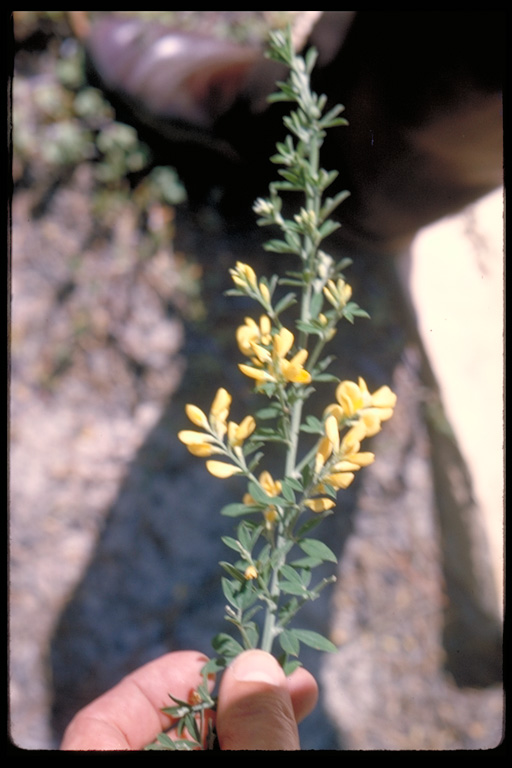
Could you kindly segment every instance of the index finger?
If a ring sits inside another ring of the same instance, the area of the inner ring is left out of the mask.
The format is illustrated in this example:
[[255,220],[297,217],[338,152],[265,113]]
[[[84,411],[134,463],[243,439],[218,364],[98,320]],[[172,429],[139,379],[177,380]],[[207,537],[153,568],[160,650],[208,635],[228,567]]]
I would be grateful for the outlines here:
[[208,660],[206,656],[194,651],[177,651],[165,655],[143,666],[127,676],[113,688],[78,712],[66,729],[60,750],[74,751],[87,750],[140,750],[156,738],[157,734],[171,726],[173,720],[160,710],[173,704],[168,694],[187,701],[191,694],[202,682],[201,669]]

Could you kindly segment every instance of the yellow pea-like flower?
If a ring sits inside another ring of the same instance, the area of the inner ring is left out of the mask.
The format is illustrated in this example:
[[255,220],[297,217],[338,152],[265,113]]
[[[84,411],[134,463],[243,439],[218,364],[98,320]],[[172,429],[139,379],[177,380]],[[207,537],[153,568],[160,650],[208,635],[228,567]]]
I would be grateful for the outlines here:
[[215,453],[219,453],[219,451],[216,451],[211,444],[204,442],[206,443],[191,444],[187,446],[190,453],[195,456],[203,458],[211,456]]
[[[341,472],[336,472],[329,475],[324,478],[324,482],[329,485],[337,489],[346,489],[352,482],[355,476],[353,472],[345,471],[339,471]],[[359,467],[355,465],[354,469],[359,469]],[[347,461],[347,466],[354,466],[350,465]]]
[[270,304],[271,296],[270,297],[270,292],[268,286],[264,283],[260,281],[259,286],[259,290],[261,295],[263,299],[266,304]]
[[260,474],[259,481],[265,492],[270,496],[277,496],[281,493],[282,487],[282,483],[278,480],[274,480],[269,471],[264,471]]
[[234,465],[224,462],[216,460],[211,460],[206,462],[206,466],[208,471],[214,476],[221,479],[226,479],[236,474],[241,472],[242,470]]
[[317,499],[311,499],[304,502],[305,505],[315,513],[320,513],[331,509],[335,506],[335,502],[331,499],[327,498],[319,498]]
[[229,422],[227,432],[229,444],[235,448],[241,446],[246,439],[252,434],[256,427],[255,419],[249,415],[239,424],[233,422]]
[[253,289],[257,288],[257,278],[253,268],[249,265],[239,261],[236,264],[236,269],[230,269],[230,273],[234,283],[240,288],[244,288],[248,285]]
[[349,301],[352,295],[352,289],[350,285],[345,282],[341,277],[336,282],[329,280],[323,290],[325,296],[330,303],[337,309],[342,309]]
[[210,410],[210,416],[217,420],[226,421],[232,401],[231,395],[223,388],[219,388],[216,394]]
[[280,360],[284,359],[290,351],[294,342],[294,337],[293,333],[283,326],[273,339],[273,346],[274,356]]
[[303,349],[298,352],[290,361],[282,360],[280,364],[283,375],[286,380],[293,383],[299,383],[303,384],[311,382],[311,375],[303,366],[308,356],[307,350]]
[[249,580],[253,580],[257,578],[258,576],[258,572],[255,566],[253,565],[249,565],[246,569],[244,573],[244,575],[245,579]]
[[276,380],[274,376],[266,371],[265,370],[248,365],[244,364],[239,364],[239,368],[242,373],[250,378],[255,380],[260,383],[269,382],[275,382]]
[[327,460],[328,460],[332,453],[333,447],[331,442],[328,437],[323,437],[320,441],[317,449],[315,461],[315,474],[319,473]]
[[342,409],[345,416],[350,418],[354,416],[358,411],[364,407],[365,403],[363,393],[360,388],[355,382],[349,381],[342,381],[336,389],[336,398]]
[[266,524],[266,528],[271,529],[278,517],[277,510],[275,506],[271,505],[264,510],[263,514]]
[[340,438],[338,425],[338,421],[334,415],[329,415],[326,420],[324,428],[326,436],[332,444],[333,450],[336,454],[339,449],[340,445]]
[[185,407],[185,412],[191,422],[197,426],[207,430],[209,426],[208,420],[205,414],[201,409],[196,406],[188,403]]
[[192,430],[181,430],[178,434],[178,439],[186,445],[197,444],[205,442],[215,442],[215,437],[201,432],[197,432]]

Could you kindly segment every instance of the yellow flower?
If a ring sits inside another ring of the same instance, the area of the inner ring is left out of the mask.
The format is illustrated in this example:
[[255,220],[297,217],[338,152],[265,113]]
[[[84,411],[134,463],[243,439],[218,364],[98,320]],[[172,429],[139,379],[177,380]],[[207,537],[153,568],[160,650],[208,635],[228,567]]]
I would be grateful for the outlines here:
[[245,579],[249,580],[253,580],[257,578],[258,576],[258,572],[255,566],[253,565],[249,565],[246,569],[244,575]]
[[271,298],[270,292],[268,286],[264,283],[261,280],[259,284],[259,289],[261,296],[266,305],[270,304]]
[[261,344],[264,346],[271,344],[271,322],[269,316],[262,315],[260,319],[259,326],[251,317],[246,317],[243,325],[239,326],[236,332],[236,338],[240,350],[246,357],[252,357],[254,354],[253,344]]
[[243,289],[249,286],[254,289],[257,287],[257,277],[252,267],[242,262],[237,262],[235,268],[229,270],[234,283],[239,287]]
[[336,454],[339,449],[340,445],[340,438],[338,424],[336,417],[332,415],[329,415],[325,422],[324,428],[326,436],[332,445],[333,450]]
[[267,529],[271,529],[278,517],[278,513],[275,506],[271,505],[264,510],[263,514],[266,524]]
[[239,334],[239,347],[241,340],[243,346],[247,343],[250,347],[252,355],[252,365],[240,364],[239,369],[247,376],[254,379],[259,383],[272,382],[294,383],[305,384],[311,382],[311,374],[303,367],[309,353],[304,349],[298,351],[290,360],[286,359],[294,344],[294,334],[284,327],[272,337],[272,347],[271,351],[255,341],[252,335],[256,330],[259,334],[262,330],[255,325],[249,326],[246,318],[246,326],[242,326],[245,330]]
[[346,306],[352,295],[352,289],[350,285],[345,282],[341,277],[335,282],[329,279],[323,290],[324,294],[327,299],[335,308],[340,309]]
[[216,439],[214,436],[207,434],[190,430],[181,430],[178,434],[179,440],[186,445],[189,452],[196,456],[203,457],[209,456],[216,452],[218,452],[212,444]]
[[248,377],[253,379],[260,383],[271,382],[275,382],[276,380],[274,376],[266,371],[262,369],[253,367],[249,365],[239,364],[239,368],[241,372]]
[[281,363],[281,370],[284,377],[288,382],[303,384],[311,383],[311,375],[303,366],[308,356],[307,350],[301,349],[290,361],[282,360]]
[[331,499],[327,498],[318,498],[316,499],[311,499],[304,502],[307,507],[316,513],[320,513],[331,509],[335,506],[335,502]]
[[326,410],[326,414],[335,416],[339,424],[346,420],[360,419],[365,429],[365,436],[369,437],[380,431],[382,422],[391,418],[396,402],[396,396],[388,386],[382,386],[371,395],[364,379],[359,376],[358,383],[351,381],[341,381],[336,390],[336,397],[337,403],[330,405]]
[[[365,424],[359,421],[348,431],[340,442],[338,423],[335,415],[331,413],[327,418],[324,425],[325,437],[321,439],[318,445],[315,461],[315,474],[321,478],[321,485],[316,488],[317,492],[322,492],[322,485],[326,484],[338,490],[347,488],[354,479],[354,472],[374,461],[374,454],[370,452],[360,452],[360,441],[367,435]],[[332,457],[331,461],[324,474],[322,470],[325,464]]]
[[[346,489],[352,482],[355,476],[353,472],[341,471],[327,475],[324,479],[324,482],[329,485],[336,489]],[[357,469],[360,467],[356,467]]]
[[225,479],[230,477],[236,474],[241,472],[242,470],[234,465],[224,462],[215,460],[211,460],[206,462],[206,466],[208,471],[214,476],[221,479]]
[[260,474],[259,481],[264,491],[270,496],[277,496],[281,493],[282,487],[282,483],[278,480],[274,480],[269,471],[264,471]]
[[256,423],[253,417],[249,415],[250,416],[245,417],[239,425],[232,421],[228,423],[228,428],[227,432],[229,444],[233,447],[240,447],[248,436],[249,437],[256,428]]
[[225,434],[228,425],[226,424],[232,400],[231,395],[223,388],[219,388],[212,404],[210,411],[210,423],[214,431],[218,434]]
[[320,441],[317,449],[315,461],[315,474],[318,475],[326,462],[331,456],[333,447],[331,442],[328,437],[323,437]]
[[212,444],[218,443],[222,440],[227,430],[227,420],[232,399],[230,394],[223,388],[219,388],[216,394],[211,407],[209,417],[197,406],[190,404],[185,405],[186,413],[191,422],[196,426],[203,428],[207,432],[197,432],[193,430],[183,430],[178,433],[178,437],[193,455],[205,457],[219,451]]
[[[265,492],[270,496],[278,496],[281,492],[282,486],[281,481],[273,479],[272,475],[267,471],[263,471],[260,475],[259,480],[260,484]],[[277,508],[273,505],[268,505],[263,511],[263,515],[266,523],[266,527],[270,530],[278,516]],[[256,503],[251,495],[246,493],[243,498],[243,502],[250,506],[255,505]]]
[[203,411],[195,405],[187,404],[185,408],[186,413],[190,421],[195,424],[195,425],[204,429],[208,429],[209,423],[207,418]]
[[284,359],[290,351],[294,342],[294,337],[293,333],[284,327],[273,337],[273,355],[275,359],[280,360]]
[[278,373],[280,372],[286,381],[290,382],[303,384],[311,382],[311,375],[303,367],[309,354],[306,349],[299,350],[288,362],[285,358],[292,349],[294,342],[294,334],[284,327],[273,338],[273,353],[272,355],[274,367]]

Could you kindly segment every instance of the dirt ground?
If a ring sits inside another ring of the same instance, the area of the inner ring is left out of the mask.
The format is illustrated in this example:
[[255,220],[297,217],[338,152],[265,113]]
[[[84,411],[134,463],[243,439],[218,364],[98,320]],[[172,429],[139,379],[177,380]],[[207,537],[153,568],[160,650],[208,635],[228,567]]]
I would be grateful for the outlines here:
[[[207,479],[200,463],[191,463],[174,436],[183,423],[183,402],[208,402],[217,380],[238,388],[229,369],[233,328],[241,311],[219,297],[229,268],[238,258],[259,260],[260,236],[226,225],[212,207],[190,212],[185,205],[153,207],[149,225],[131,204],[120,206],[98,227],[91,162],[83,161],[50,183],[44,167],[34,162],[17,178],[12,199],[10,370],[9,653],[11,741],[22,750],[53,750],[74,711],[135,667],[169,649],[191,647],[206,651],[223,615],[217,565],[223,555],[220,537],[226,524],[214,515],[233,492]],[[421,378],[421,352],[413,334],[404,331],[400,313],[392,314],[395,287],[382,297],[389,275],[376,269],[366,288],[378,319],[370,341],[356,340],[362,375],[385,377],[399,395],[396,414],[374,448],[384,458],[371,467],[346,501],[347,514],[330,523],[324,534],[339,550],[338,580],[332,592],[313,604],[304,621],[309,627],[327,631],[340,650],[331,656],[312,654],[303,660],[321,682],[321,703],[302,730],[303,749],[384,750],[489,750],[499,745],[503,730],[503,693],[500,673],[494,670],[495,630],[501,626],[495,593],[497,568],[483,555],[486,571],[476,603],[489,609],[491,642],[470,600],[471,628],[467,645],[445,629],[468,595],[456,606],[446,571],[446,547],[438,514],[432,436],[424,415],[426,384]],[[33,110],[32,90],[48,63],[40,51],[30,69],[15,73],[19,98]],[[438,377],[457,386],[434,347],[427,347]],[[422,324],[430,298],[413,284],[412,296]],[[489,335],[501,338],[500,319],[489,315]],[[498,293],[499,255],[491,263]],[[371,262],[363,254],[355,283]],[[482,507],[499,503],[481,491]]]

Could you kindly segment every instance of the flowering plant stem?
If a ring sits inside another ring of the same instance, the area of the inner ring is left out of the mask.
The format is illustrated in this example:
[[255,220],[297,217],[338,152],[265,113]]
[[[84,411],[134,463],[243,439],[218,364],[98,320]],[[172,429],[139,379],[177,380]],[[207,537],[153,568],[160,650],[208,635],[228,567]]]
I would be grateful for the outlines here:
[[[334,644],[315,631],[291,627],[292,620],[307,601],[314,600],[335,577],[325,578],[311,587],[312,571],[325,562],[336,563],[336,556],[326,544],[308,535],[320,520],[333,512],[338,492],[348,487],[359,469],[373,462],[374,454],[360,449],[363,440],[379,432],[382,423],[391,417],[396,397],[386,385],[371,394],[364,380],[344,381],[326,372],[333,358],[323,356],[325,347],[333,338],[339,321],[369,316],[355,303],[342,271],[351,263],[346,259],[337,262],[321,248],[324,240],[340,226],[329,217],[349,194],[343,191],[330,198],[323,195],[338,174],[320,168],[320,152],[326,130],[347,124],[340,105],[324,113],[326,98],[311,92],[310,76],[317,54],[311,49],[303,59],[294,52],[289,31],[271,33],[269,56],[289,68],[289,81],[278,83],[278,91],[269,100],[290,102],[296,108],[283,120],[290,133],[270,161],[280,166],[279,179],[270,185],[268,199],[258,198],[254,207],[260,226],[277,226],[282,238],[269,240],[264,247],[273,254],[292,254],[298,261],[298,270],[259,279],[251,265],[239,262],[230,271],[234,286],[228,293],[251,298],[261,307],[259,320],[247,316],[235,335],[245,362],[238,369],[253,382],[255,392],[267,399],[267,405],[239,423],[229,420],[232,397],[223,387],[216,392],[208,415],[192,403],[186,406],[186,414],[196,429],[182,430],[178,436],[192,454],[206,459],[206,469],[214,476],[225,480],[235,475],[246,478],[248,489],[241,502],[227,505],[221,514],[240,519],[234,536],[224,536],[223,541],[236,555],[236,561],[220,563],[226,575],[222,580],[227,621],[238,630],[240,642],[227,633],[220,633],[211,641],[217,656],[204,666],[205,683],[191,702],[176,702],[165,711],[177,720],[178,735],[193,734],[193,738],[172,739],[164,734],[155,749],[201,749],[204,712],[216,706],[206,686],[206,675],[223,670],[242,650],[258,647],[277,656],[287,675],[298,665],[301,644],[323,651],[336,651]],[[335,401],[317,415],[304,415],[304,408],[319,382],[335,384]],[[265,446],[284,447],[282,479],[275,479],[276,468],[257,470],[265,458]],[[281,192],[300,194],[303,204],[293,218],[286,218]],[[298,302],[299,317],[283,322],[283,316]],[[263,608],[261,625],[254,619]],[[309,443],[300,445],[303,434]],[[284,286],[294,289],[285,294]]]

